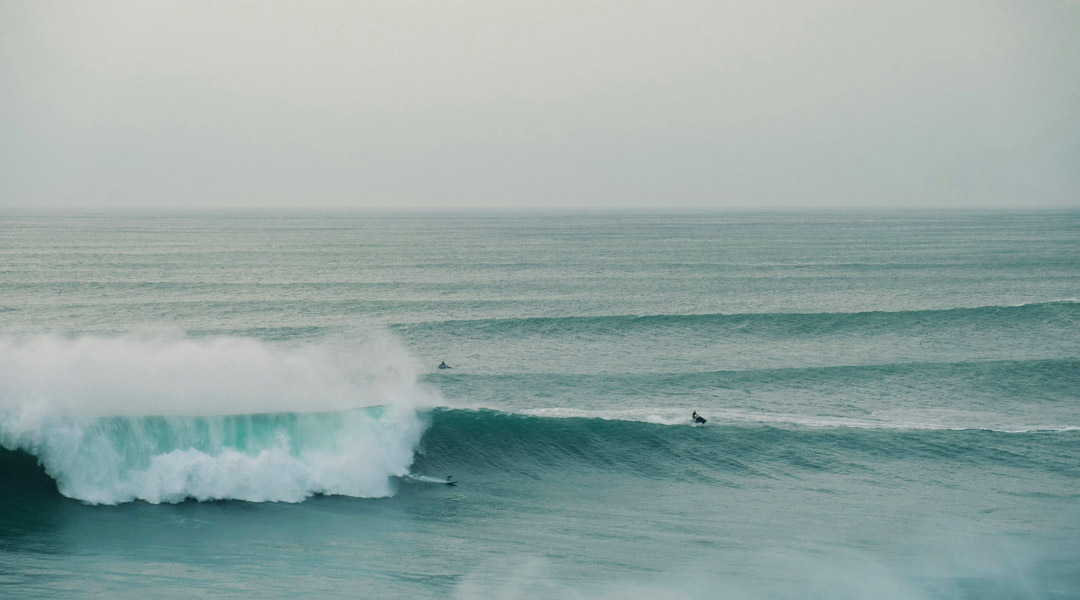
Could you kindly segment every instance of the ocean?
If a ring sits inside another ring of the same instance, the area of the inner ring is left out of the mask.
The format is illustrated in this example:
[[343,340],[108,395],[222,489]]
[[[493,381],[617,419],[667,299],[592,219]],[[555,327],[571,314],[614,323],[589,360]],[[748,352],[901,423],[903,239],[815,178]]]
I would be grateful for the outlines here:
[[[1050,212],[376,213],[317,211],[0,213],[0,598],[397,598],[1080,599],[1080,212]],[[709,421],[692,427],[695,410]]]

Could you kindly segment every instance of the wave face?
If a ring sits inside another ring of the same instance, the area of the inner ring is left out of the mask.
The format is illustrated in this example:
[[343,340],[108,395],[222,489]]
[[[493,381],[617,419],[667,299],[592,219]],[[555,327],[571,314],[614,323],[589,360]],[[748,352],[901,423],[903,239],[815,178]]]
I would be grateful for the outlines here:
[[481,332],[495,337],[506,330],[516,335],[603,334],[630,330],[639,331],[690,328],[699,333],[736,333],[787,338],[855,333],[862,335],[909,331],[913,328],[937,328],[944,324],[957,329],[991,327],[1004,329],[1040,325],[1057,327],[1075,325],[1080,321],[1080,302],[1065,300],[1053,302],[1033,303],[1014,306],[989,306],[940,310],[880,311],[844,313],[665,314],[638,316],[629,315],[525,318],[521,319],[483,319],[411,325],[410,329],[433,328],[458,334]]
[[[390,477],[405,474],[424,427],[414,407],[434,400],[432,392],[415,385],[414,370],[404,354],[385,338],[350,346],[341,340],[295,347],[276,346],[247,339],[76,338],[43,337],[0,343],[0,377],[4,396],[0,400],[0,446],[34,455],[63,495],[95,504],[115,504],[139,499],[153,503],[224,499],[297,502],[316,493],[371,497],[391,495]],[[275,408],[275,412],[250,412],[257,406]]]
[[433,412],[431,426],[424,437],[415,468],[439,473],[448,470],[528,474],[580,471],[630,474],[656,480],[698,480],[742,486],[753,484],[754,479],[798,475],[805,472],[857,473],[874,471],[881,465],[904,463],[915,469],[993,468],[1031,473],[1050,473],[1072,479],[1080,476],[1080,429],[1011,433],[985,430],[897,429],[862,427],[857,423],[812,427],[789,423],[782,426],[755,424],[691,426],[687,417],[679,423],[649,422],[608,414],[606,418],[515,414],[490,410],[439,409]]

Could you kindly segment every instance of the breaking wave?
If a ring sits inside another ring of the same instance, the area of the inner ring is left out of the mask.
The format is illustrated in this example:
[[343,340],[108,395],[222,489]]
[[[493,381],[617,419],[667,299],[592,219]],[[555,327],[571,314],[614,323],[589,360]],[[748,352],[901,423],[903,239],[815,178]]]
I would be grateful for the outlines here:
[[415,364],[400,345],[386,336],[371,335],[359,340],[337,339],[292,346],[276,345],[245,338],[42,337],[0,340],[0,442],[10,463],[15,450],[33,455],[63,495],[90,503],[113,504],[139,499],[154,503],[225,499],[296,502],[315,494],[338,494],[362,497],[391,495],[391,477],[406,474],[425,426],[417,409],[437,402],[437,393],[417,383]]

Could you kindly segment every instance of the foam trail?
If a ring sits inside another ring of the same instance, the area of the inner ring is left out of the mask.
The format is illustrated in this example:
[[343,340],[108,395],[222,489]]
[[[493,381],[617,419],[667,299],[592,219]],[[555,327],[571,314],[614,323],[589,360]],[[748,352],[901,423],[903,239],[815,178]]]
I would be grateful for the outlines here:
[[406,474],[424,427],[416,409],[437,402],[435,392],[416,384],[416,366],[400,345],[385,336],[371,335],[360,341],[327,340],[300,346],[272,345],[248,338],[190,338],[90,337],[70,339],[47,335],[24,340],[0,339],[0,445],[33,453],[65,495],[88,502],[110,504],[140,499],[152,502],[179,502],[187,498],[294,502],[319,493],[372,497],[392,494],[389,478]]
[[[709,411],[703,414],[712,425],[756,424],[778,427],[843,428],[877,430],[920,430],[933,431],[956,430],[985,430],[1006,433],[1060,432],[1074,431],[1080,428],[1075,424],[1031,425],[1000,422],[992,415],[975,414],[967,417],[948,415],[953,420],[933,419],[929,411],[921,411],[917,414],[889,413],[877,418],[861,418],[762,412],[729,409]],[[689,425],[692,408],[657,407],[607,410],[588,410],[560,407],[524,409],[519,414],[549,418],[591,418],[609,420],[644,422],[663,425]],[[473,409],[484,407],[469,407]]]

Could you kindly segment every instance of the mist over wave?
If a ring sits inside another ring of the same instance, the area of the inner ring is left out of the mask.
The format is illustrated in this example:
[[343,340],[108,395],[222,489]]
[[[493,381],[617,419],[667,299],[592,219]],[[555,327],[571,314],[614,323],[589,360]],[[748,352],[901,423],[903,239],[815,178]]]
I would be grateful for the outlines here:
[[353,339],[340,338],[288,345],[231,337],[204,338],[119,336],[66,338],[52,335],[20,339],[0,339],[0,444],[10,450],[24,450],[36,457],[64,495],[93,503],[112,504],[140,499],[155,503],[223,499],[296,502],[316,493],[370,497],[391,495],[389,477],[405,474],[424,427],[416,409],[437,403],[438,393],[417,383],[416,364],[401,345],[388,336],[373,333]]
[[104,416],[121,415],[182,415],[197,416],[297,411],[327,411],[386,404],[423,404],[428,397],[416,391],[417,364],[402,345],[389,336],[375,332],[363,332],[352,338],[341,336],[298,344],[272,344],[252,338],[223,336],[200,338],[177,336],[88,336],[69,338],[49,334],[24,338],[0,338],[0,406],[39,406],[44,410]]

